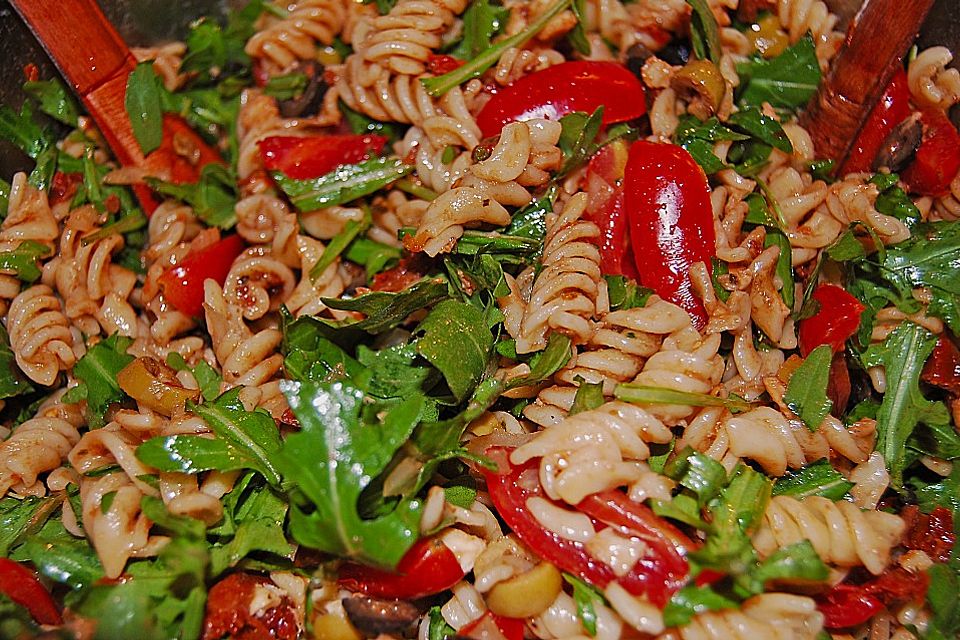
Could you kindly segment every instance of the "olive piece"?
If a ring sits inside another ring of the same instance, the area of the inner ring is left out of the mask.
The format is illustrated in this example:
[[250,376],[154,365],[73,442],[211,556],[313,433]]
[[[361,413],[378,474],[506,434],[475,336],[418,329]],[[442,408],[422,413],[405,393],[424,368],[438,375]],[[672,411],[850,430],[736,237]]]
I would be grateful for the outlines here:
[[922,142],[923,129],[918,112],[904,120],[893,129],[883,142],[872,165],[873,170],[876,171],[883,167],[887,168],[893,173],[898,173],[909,165]]
[[671,83],[673,89],[690,103],[690,111],[699,117],[705,118],[716,113],[722,102],[726,88],[725,82],[718,67],[709,60],[692,60],[674,74]]
[[691,49],[689,44],[680,40],[671,40],[664,48],[657,52],[658,57],[671,65],[676,66],[684,65],[690,60]]
[[384,600],[361,596],[345,597],[341,602],[351,624],[363,633],[373,637],[382,634],[401,634],[416,621],[420,614],[419,610],[412,603],[405,601]]
[[789,35],[783,30],[780,22],[775,14],[766,14],[748,28],[744,33],[755,50],[763,57],[768,59],[780,55],[790,44]]
[[278,105],[281,115],[286,118],[293,118],[316,113],[320,107],[327,89],[326,84],[323,80],[322,68],[312,62],[304,63],[301,71],[308,77],[308,84],[299,96],[286,100],[279,101]]
[[647,59],[654,55],[653,52],[640,42],[631,46],[627,51],[626,68],[638,78],[641,77],[642,69]]

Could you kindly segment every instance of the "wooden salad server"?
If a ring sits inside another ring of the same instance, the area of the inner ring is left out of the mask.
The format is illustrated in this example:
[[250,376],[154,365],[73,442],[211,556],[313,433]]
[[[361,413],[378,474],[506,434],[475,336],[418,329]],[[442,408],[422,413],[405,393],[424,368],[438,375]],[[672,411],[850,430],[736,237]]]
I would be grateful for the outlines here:
[[854,17],[841,50],[831,63],[829,75],[825,79],[801,116],[800,121],[812,137],[818,157],[836,158],[838,167],[843,165],[861,129],[917,35],[935,0],[866,0]]

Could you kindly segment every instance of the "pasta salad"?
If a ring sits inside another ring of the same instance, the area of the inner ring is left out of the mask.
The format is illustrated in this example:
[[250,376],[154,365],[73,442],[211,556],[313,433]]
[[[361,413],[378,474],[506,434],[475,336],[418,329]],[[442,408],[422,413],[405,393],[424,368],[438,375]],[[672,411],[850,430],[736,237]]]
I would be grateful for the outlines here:
[[0,632],[3,638],[433,640],[955,638],[960,630],[960,564],[954,548],[960,489],[960,141],[948,111],[960,101],[960,76],[946,47],[911,50],[842,152],[824,153],[826,122],[807,107],[826,86],[846,33],[821,0],[292,0],[286,5],[253,0],[224,17],[195,21],[184,41],[133,50],[139,63],[126,81],[126,115],[146,161],[122,167],[64,84],[27,68],[23,107],[0,107],[0,133],[34,161],[34,169],[0,181]]

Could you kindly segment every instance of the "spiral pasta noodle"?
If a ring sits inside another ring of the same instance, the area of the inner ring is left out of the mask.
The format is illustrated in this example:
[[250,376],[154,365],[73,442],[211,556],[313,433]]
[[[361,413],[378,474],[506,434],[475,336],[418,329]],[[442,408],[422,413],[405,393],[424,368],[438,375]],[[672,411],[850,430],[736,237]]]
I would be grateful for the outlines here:
[[187,51],[186,43],[180,42],[171,42],[163,45],[152,47],[132,47],[131,52],[138,62],[151,61],[154,70],[160,78],[166,91],[177,91],[188,79],[187,74],[181,72],[183,58]]
[[880,511],[861,511],[859,507],[844,501],[835,502],[819,496],[810,496],[800,500],[787,496],[778,496],[773,498],[768,506],[759,529],[753,537],[754,546],[763,557],[778,549],[803,540],[809,540],[818,554],[826,563],[840,567],[862,566],[874,574],[879,574],[889,565],[891,549],[899,543],[905,527],[903,520],[898,516]]
[[79,441],[80,436],[76,426],[61,418],[38,416],[24,422],[15,429],[10,437],[0,445],[0,495],[12,490],[21,495],[44,493],[44,488],[38,480],[41,474],[59,468],[72,448]]
[[804,596],[782,593],[767,593],[752,597],[744,602],[739,609],[731,609],[701,613],[695,616],[689,625],[658,636],[662,640],[749,640],[755,638],[768,638],[772,640],[809,640],[816,637],[823,622],[823,615],[817,611],[815,603],[812,599]]
[[315,59],[317,44],[330,45],[345,23],[349,3],[339,0],[299,0],[289,6],[285,17],[271,21],[266,27],[256,32],[247,42],[245,48],[246,53],[252,57],[263,61],[271,74],[280,74],[288,71],[299,61]]
[[808,32],[812,34],[816,47],[817,57],[823,69],[837,52],[844,37],[843,33],[834,29],[838,20],[837,16],[831,12],[825,3],[820,0],[777,0],[777,15],[782,26],[787,31],[792,42],[796,42]]
[[257,320],[271,311],[276,311],[292,292],[296,284],[296,279],[291,269],[269,252],[256,247],[252,247],[239,256],[232,265],[224,283],[223,294],[230,305],[241,310],[244,318],[248,320]]
[[945,68],[954,59],[948,47],[938,46],[928,48],[922,51],[909,63],[907,72],[908,84],[913,99],[918,105],[936,108],[946,111],[960,101],[960,70]]
[[74,338],[60,302],[47,285],[37,284],[23,291],[12,301],[7,316],[7,329],[18,366],[31,380],[48,387],[54,383],[59,372],[69,368],[77,361],[73,350]]

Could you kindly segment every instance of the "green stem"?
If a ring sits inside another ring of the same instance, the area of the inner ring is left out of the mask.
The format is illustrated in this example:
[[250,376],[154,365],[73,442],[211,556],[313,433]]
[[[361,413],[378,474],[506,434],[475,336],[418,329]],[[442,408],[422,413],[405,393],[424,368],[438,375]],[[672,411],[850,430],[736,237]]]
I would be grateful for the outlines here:
[[519,47],[523,45],[541,31],[552,18],[568,8],[573,0],[560,0],[525,29],[511,37],[502,40],[462,66],[446,74],[421,81],[431,96],[437,98],[443,95],[448,91],[471,79],[479,76],[498,61],[504,51],[512,47]]
[[138,209],[132,211],[117,221],[102,228],[98,231],[81,239],[81,245],[85,246],[115,234],[122,235],[142,228],[147,225],[147,220],[144,214]]
[[680,391],[672,389],[632,384],[621,384],[616,387],[614,394],[617,399],[636,404],[673,404],[693,406],[721,406],[735,412],[742,412],[750,409],[752,405],[745,400],[734,396],[723,398],[701,393]]
[[396,188],[420,199],[428,201],[433,201],[440,195],[417,181],[406,178],[397,181],[395,184]]

